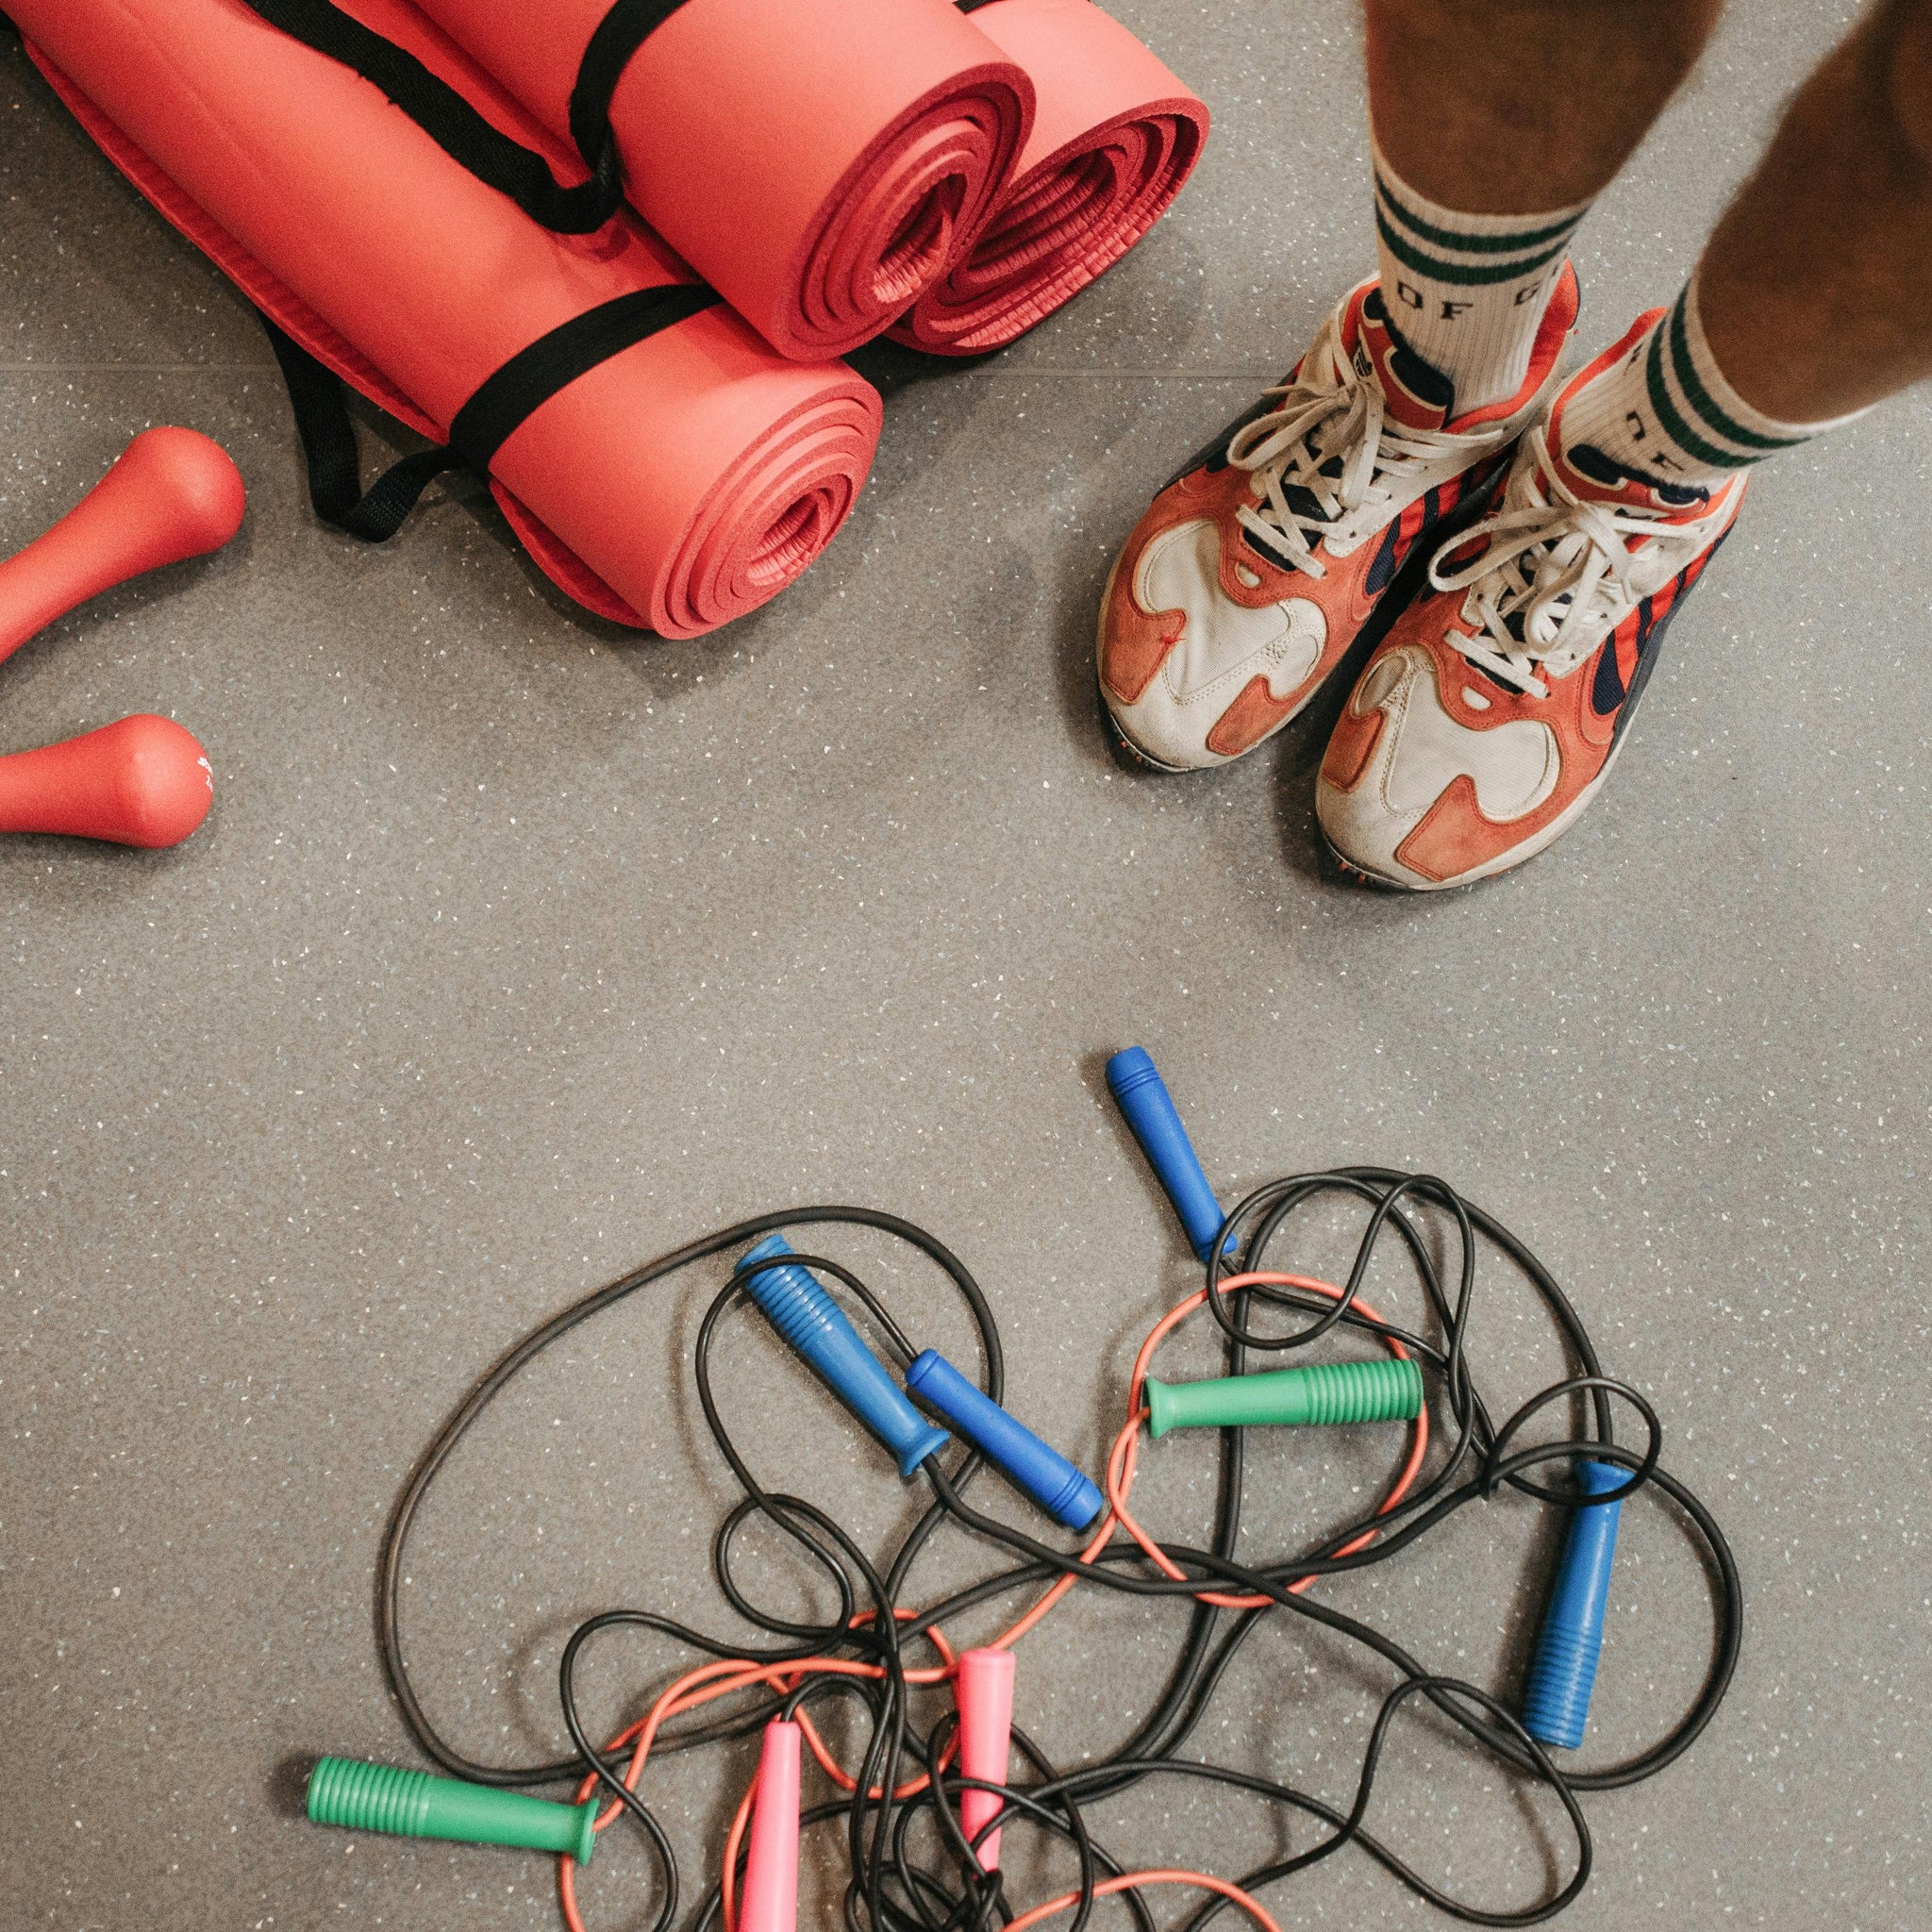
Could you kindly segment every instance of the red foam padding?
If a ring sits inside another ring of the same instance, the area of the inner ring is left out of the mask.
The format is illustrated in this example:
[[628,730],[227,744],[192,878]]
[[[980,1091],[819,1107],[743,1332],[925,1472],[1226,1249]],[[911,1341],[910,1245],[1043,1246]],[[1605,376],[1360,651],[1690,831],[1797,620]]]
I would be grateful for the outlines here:
[[1139,242],[1168,208],[1197,161],[1208,130],[1208,109],[1149,49],[1089,0],[996,0],[972,13],[973,23],[1024,68],[1035,83],[1039,112],[1012,177],[973,245],[893,329],[893,338],[936,354],[971,355],[1004,347],[1079,291]]
[[147,848],[170,847],[187,839],[205,820],[212,801],[212,773],[200,742],[181,725],[154,714],[137,714],[72,740],[0,758],[0,831],[65,834]]
[[[9,0],[8,10],[40,53],[173,191],[173,207],[130,167],[138,185],[192,234],[183,208],[218,234],[440,434],[477,385],[537,338],[605,300],[690,276],[675,256],[629,215],[587,237],[554,237],[460,166],[366,81],[279,33],[238,0]],[[844,518],[870,466],[881,415],[876,393],[842,365],[788,361],[721,306],[632,346],[554,394],[502,444],[491,480],[518,505],[539,560],[575,595],[592,583],[613,593],[595,608],[624,611],[667,635],[696,635],[762,603],[806,568]],[[405,0],[350,0],[347,10],[417,55],[500,125],[531,145],[558,146]]]
[[[630,201],[650,225],[784,355],[810,359],[842,353],[878,333],[936,280],[986,219],[1028,134],[1034,106],[1027,75],[947,0],[684,0],[633,55],[612,97],[611,117]],[[558,136],[568,134],[569,97],[586,47],[610,0],[420,0],[432,17]]]
[[140,574],[219,548],[239,529],[246,501],[242,481],[232,461],[213,441],[186,427],[159,426],[137,434],[101,480],[74,508],[25,549],[0,562],[0,659],[67,611],[101,591]]

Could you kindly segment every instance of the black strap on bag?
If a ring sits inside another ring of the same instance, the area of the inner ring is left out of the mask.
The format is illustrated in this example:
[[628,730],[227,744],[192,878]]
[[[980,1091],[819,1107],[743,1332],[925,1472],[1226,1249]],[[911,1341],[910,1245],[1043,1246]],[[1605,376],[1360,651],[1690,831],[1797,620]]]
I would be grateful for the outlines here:
[[[588,42],[569,100],[569,126],[574,142],[591,174],[587,181],[567,187],[557,180],[543,157],[495,127],[459,93],[407,51],[355,20],[327,0],[247,0],[253,10],[282,32],[354,71],[374,85],[456,159],[553,233],[587,233],[604,225],[623,202],[622,167],[609,120],[610,103],[626,65],[646,39],[682,5],[684,0],[614,0]],[[958,11],[971,13],[990,0],[954,0]]]
[[556,179],[543,157],[497,129],[458,92],[404,49],[358,23],[326,0],[247,0],[253,10],[286,35],[344,65],[374,85],[448,153],[485,183],[507,195],[542,226],[558,233],[587,233],[604,225],[622,202],[622,185],[615,147],[606,124],[604,142],[585,157],[593,173],[589,180],[567,188]]
[[459,409],[451,425],[449,442],[407,456],[387,469],[366,491],[361,487],[358,448],[340,377],[264,315],[260,317],[287,385],[308,471],[310,501],[321,519],[364,541],[379,542],[392,537],[431,480],[452,469],[466,468],[484,475],[501,443],[549,397],[623,350],[718,303],[718,293],[703,284],[672,284],[623,295],[589,309],[539,338],[487,378]]
[[683,0],[615,0],[588,42],[569,102],[569,127],[575,143],[587,165],[599,175],[608,168],[613,178],[622,179],[608,113],[614,92],[627,64],[644,41],[677,9]]
[[438,475],[462,463],[461,457],[444,444],[408,456],[391,466],[366,492],[361,487],[358,446],[341,378],[262,313],[261,320],[284,378],[307,463],[310,501],[317,515],[326,523],[366,541],[380,542],[393,536],[428,484]]
[[623,201],[622,168],[608,117],[610,103],[625,68],[642,42],[682,4],[682,0],[616,0],[588,42],[570,100],[570,129],[591,176],[569,188],[557,181],[543,157],[498,129],[413,55],[350,17],[328,0],[246,0],[256,13],[291,38],[351,69],[378,89],[457,160],[545,227],[557,233],[590,233],[608,220]]

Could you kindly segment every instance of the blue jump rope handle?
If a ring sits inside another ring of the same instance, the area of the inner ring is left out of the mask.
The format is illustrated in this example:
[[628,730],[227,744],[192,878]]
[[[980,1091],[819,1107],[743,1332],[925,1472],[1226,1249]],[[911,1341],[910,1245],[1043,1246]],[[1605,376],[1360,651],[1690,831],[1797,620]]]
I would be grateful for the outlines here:
[[[895,1455],[902,1477],[913,1476],[924,1457],[942,1448],[950,1438],[921,1416],[822,1284],[801,1265],[764,1268],[747,1278],[746,1290],[786,1342],[805,1358],[843,1402]],[[739,1267],[794,1252],[781,1234],[773,1234],[746,1252]]]
[[[1111,1093],[1175,1209],[1197,1257],[1208,1260],[1224,1218],[1166,1087],[1146,1050],[1136,1045],[1116,1053],[1107,1063],[1106,1075]],[[1221,1250],[1226,1255],[1236,1243],[1231,1233]]]
[[[1554,1590],[1540,1627],[1523,1707],[1524,1728],[1543,1744],[1574,1750],[1583,1740],[1602,1642],[1604,1619],[1622,1506],[1621,1502],[1573,1508]],[[1620,1466],[1595,1461],[1576,1463],[1578,1486],[1586,1495],[1601,1495],[1623,1486],[1631,1473]]]
[[920,1401],[940,1413],[1051,1517],[1069,1529],[1083,1530],[1099,1515],[1105,1502],[1098,1488],[1086,1474],[992,1400],[935,1350],[926,1349],[906,1370],[906,1385]]

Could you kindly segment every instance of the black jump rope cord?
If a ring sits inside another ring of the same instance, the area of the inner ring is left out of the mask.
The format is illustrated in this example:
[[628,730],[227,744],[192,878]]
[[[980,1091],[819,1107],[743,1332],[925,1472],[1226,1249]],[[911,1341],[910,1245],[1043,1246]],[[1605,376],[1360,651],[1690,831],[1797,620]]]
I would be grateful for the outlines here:
[[[1515,1235],[1438,1178],[1374,1167],[1291,1176],[1255,1191],[1227,1220],[1241,1241],[1241,1272],[1255,1273],[1297,1209],[1338,1195],[1362,1203],[1369,1216],[1340,1301],[1290,1287],[1221,1288],[1234,1267],[1218,1254],[1206,1269],[1207,1307],[1222,1332],[1226,1374],[1243,1374],[1252,1355],[1304,1348],[1342,1328],[1399,1341],[1424,1368],[1451,1427],[1440,1463],[1394,1509],[1339,1529],[1310,1551],[1236,1562],[1245,1463],[1242,1428],[1223,1428],[1217,1505],[1208,1545],[1159,1544],[1180,1579],[1161,1574],[1135,1543],[1118,1540],[1089,1563],[982,1513],[964,1499],[982,1460],[974,1451],[923,1464],[935,1499],[883,1562],[869,1556],[833,1516],[807,1499],[767,1489],[733,1441],[715,1399],[713,1361],[721,1333],[747,1297],[747,1275],[734,1272],[708,1306],[694,1346],[694,1381],[707,1425],[743,1493],[717,1528],[711,1563],[724,1603],[775,1642],[757,1652],[645,1609],[617,1608],[587,1621],[569,1639],[559,1667],[559,1700],[574,1756],[527,1767],[481,1764],[437,1731],[408,1674],[399,1631],[406,1542],[429,1487],[485,1410],[531,1360],[596,1315],[686,1269],[779,1229],[867,1227],[904,1241],[939,1268],[961,1299],[979,1338],[981,1389],[996,1403],[1004,1393],[1004,1359],[992,1308],[970,1272],[941,1242],[908,1221],[861,1207],[820,1206],[760,1216],[708,1235],[584,1297],[523,1338],[477,1382],[424,1454],[398,1500],[382,1541],[377,1598],[378,1642],[393,1695],[424,1751],[450,1774],[487,1786],[529,1788],[593,1775],[645,1833],[660,1874],[652,1932],[672,1932],[683,1891],[671,1835],[586,1727],[575,1680],[586,1647],[619,1631],[645,1634],[703,1656],[776,1666],[813,1656],[844,1656],[878,1667],[876,1678],[810,1677],[787,1696],[753,1694],[724,1714],[661,1732],[654,1753],[728,1745],[812,1703],[851,1704],[869,1729],[853,1795],[805,1812],[807,1825],[843,1822],[848,1874],[843,1913],[849,1932],[989,1932],[1013,1916],[998,1873],[980,1874],[958,1822],[962,1789],[995,1790],[1004,1803],[995,1825],[1032,1827],[1073,1847],[1081,1872],[1070,1932],[1084,1932],[1099,1883],[1125,1869],[1093,1836],[1085,1810],[1156,1778],[1208,1782],[1306,1819],[1320,1834],[1305,1848],[1238,1880],[1245,1891],[1275,1883],[1355,1844],[1416,1896],[1467,1924],[1524,1927],[1561,1912],[1589,1881],[1593,1847],[1578,1794],[1636,1785],[1672,1764],[1710,1724],[1734,1674],[1741,1635],[1741,1586],[1727,1541],[1701,1500],[1659,1465],[1660,1422],[1642,1395],[1606,1374],[1578,1313],[1545,1267]],[[1712,1586],[1714,1639],[1702,1684],[1687,1711],[1664,1736],[1619,1762],[1584,1771],[1560,1767],[1491,1690],[1434,1673],[1385,1633],[1290,1586],[1391,1560],[1453,1514],[1508,1491],[1564,1507],[1576,1493],[1534,1477],[1541,1465],[1587,1458],[1631,1473],[1604,1501],[1642,1489],[1657,1496],[1701,1557]],[[1016,1728],[1013,1740],[1037,1781],[1021,1787],[986,1787],[944,1768],[951,1711],[923,1736],[912,1720],[907,1665],[935,1624],[1072,1574],[1088,1586],[1158,1599],[1225,1587],[1268,1600],[1265,1607],[1232,1612],[1194,1600],[1162,1688],[1116,1751],[1063,1772]],[[1388,1735],[1404,1706],[1424,1701],[1475,1750],[1555,1794],[1575,1842],[1568,1877],[1530,1907],[1492,1911],[1448,1895],[1363,1825]],[[1363,1647],[1395,1674],[1368,1735],[1347,1808],[1283,1782],[1179,1756],[1252,1632],[1284,1610]],[[1497,1423],[1478,1390],[1468,1334],[1482,1243],[1500,1251],[1542,1300],[1577,1368]],[[828,1583],[838,1608],[826,1623],[801,1623],[762,1608],[737,1574],[736,1539],[755,1518],[777,1532]],[[946,1524],[1016,1560],[902,1622],[895,1614],[918,1558]],[[1426,1311],[1415,1333],[1362,1313],[1356,1297],[1379,1247],[1392,1235],[1419,1283]],[[851,1270],[824,1257],[792,1257],[840,1285],[905,1362],[913,1349],[883,1301]],[[1526,1423],[1561,1402],[1583,1403],[1590,1435],[1514,1448]],[[1619,1446],[1612,1426],[1618,1401],[1644,1423],[1642,1451]],[[708,1932],[722,1903],[713,1882],[689,1920],[689,1932]],[[1252,1326],[1260,1310],[1315,1318],[1283,1333]],[[1185,1932],[1197,1932],[1231,1903],[1216,1894],[1192,1913]],[[910,1764],[930,1780],[915,1797],[874,1799],[905,1783]],[[1119,1894],[1143,1932],[1155,1932],[1145,1903],[1132,1890]],[[1453,1269],[1438,1263],[1432,1235],[1453,1235]],[[1349,1557],[1334,1554],[1371,1527],[1378,1539]]]

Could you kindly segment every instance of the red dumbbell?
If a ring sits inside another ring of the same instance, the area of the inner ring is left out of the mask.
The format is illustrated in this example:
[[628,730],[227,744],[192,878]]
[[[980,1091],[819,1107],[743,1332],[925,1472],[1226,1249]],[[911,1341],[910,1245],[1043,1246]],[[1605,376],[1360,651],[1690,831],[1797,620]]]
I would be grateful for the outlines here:
[[199,741],[178,724],[154,714],[137,714],[72,740],[0,758],[0,832],[60,833],[150,848],[171,846],[187,839],[204,821],[212,802],[212,773]]
[[237,468],[219,445],[198,432],[179,426],[156,426],[137,435],[93,490],[43,535],[0,564],[0,661],[56,618],[101,591],[141,573],[219,548],[235,534],[244,510],[244,488]]

